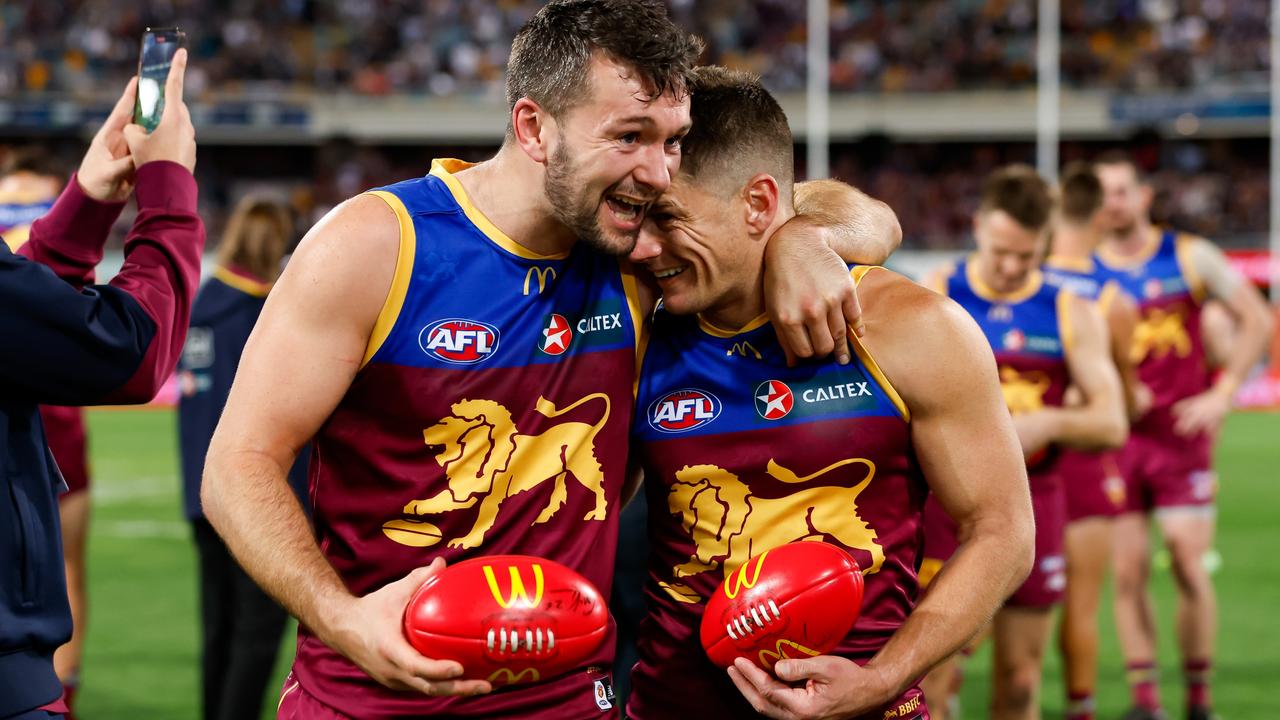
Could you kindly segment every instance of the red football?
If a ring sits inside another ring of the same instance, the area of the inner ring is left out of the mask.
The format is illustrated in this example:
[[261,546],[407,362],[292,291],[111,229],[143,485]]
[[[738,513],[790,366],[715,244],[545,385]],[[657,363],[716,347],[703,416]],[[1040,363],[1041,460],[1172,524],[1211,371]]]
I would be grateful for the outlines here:
[[723,668],[730,666],[737,657],[744,657],[770,672],[779,659],[808,657],[829,653],[844,639],[858,616],[863,596],[863,577],[855,560],[843,549],[823,542],[803,541],[786,544],[752,557],[739,568],[728,575],[708,601],[702,619],[700,633],[702,644],[712,662]]
[[609,618],[607,605],[596,588],[580,574],[556,562],[532,556],[496,555],[462,561],[429,578],[415,593],[405,609],[404,630],[411,645],[428,658],[457,660],[464,668],[464,678],[488,680],[496,685],[537,682],[581,667],[596,652],[607,635]]

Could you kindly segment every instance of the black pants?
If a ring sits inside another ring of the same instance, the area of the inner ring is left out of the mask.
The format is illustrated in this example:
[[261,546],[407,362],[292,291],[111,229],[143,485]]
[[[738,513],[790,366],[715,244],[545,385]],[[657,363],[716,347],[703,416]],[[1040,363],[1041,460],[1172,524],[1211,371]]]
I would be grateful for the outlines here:
[[199,556],[202,627],[203,720],[242,720],[260,717],[267,685],[270,681],[286,620],[286,613],[244,573],[209,523],[203,519],[193,521],[195,541]]

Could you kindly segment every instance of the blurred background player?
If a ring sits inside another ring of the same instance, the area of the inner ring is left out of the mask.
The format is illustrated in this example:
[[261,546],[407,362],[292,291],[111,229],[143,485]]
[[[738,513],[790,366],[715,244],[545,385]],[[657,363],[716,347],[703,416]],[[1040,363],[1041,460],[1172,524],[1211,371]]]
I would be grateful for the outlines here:
[[[73,621],[71,639],[54,654],[55,669],[63,685],[67,705],[74,713],[84,642],[87,630],[88,601],[85,565],[90,506],[88,451],[83,409],[78,407],[42,405],[40,411],[47,441],[68,488],[58,499],[68,597]],[[0,174],[0,234],[15,253],[27,241],[31,223],[50,209],[67,181],[67,174],[54,150],[43,146],[33,146],[14,154]]]
[[[259,717],[288,615],[245,574],[204,517],[198,496],[209,442],[221,414],[244,347],[294,240],[294,221],[287,206],[265,197],[252,195],[240,200],[217,249],[218,264],[197,295],[178,375],[180,394],[178,412],[184,511],[192,526],[198,557],[201,620],[202,716],[205,720],[232,720]],[[306,507],[306,463],[310,453],[303,451],[287,475],[299,501]]]
[[[1051,627],[1052,608],[1060,602],[1065,585],[1063,549],[1066,514],[1064,484],[1055,467],[1060,446],[1096,449],[1121,446],[1126,430],[1120,381],[1110,360],[1104,324],[1093,304],[1045,282],[1037,264],[1044,250],[1053,202],[1048,184],[1029,166],[1013,165],[997,171],[987,182],[973,223],[977,251],[967,259],[930,277],[929,284],[958,302],[978,323],[995,353],[1003,393],[1025,455],[1036,522],[1036,560],[1030,576],[997,613],[993,621],[994,661],[991,716],[1000,720],[1038,719],[1043,658]],[[1083,396],[1078,406],[1063,406],[1066,387],[1074,385]],[[925,525],[925,535],[948,531],[944,526]]]
[[[880,267],[856,267],[868,324],[848,366],[831,359],[791,366],[765,313],[764,256],[771,235],[794,215],[792,139],[785,113],[754,76],[713,66],[695,70],[691,84],[691,128],[680,173],[651,210],[631,259],[655,277],[664,297],[645,353],[633,426],[650,512],[649,615],[640,627],[640,656],[627,715],[640,720],[795,717],[920,718],[929,715],[915,682],[926,669],[970,638],[1025,575],[1032,552],[1031,511],[1021,456],[984,338],[956,306]],[[784,685],[744,660],[726,675],[707,660],[697,633],[705,602],[729,574],[750,557],[780,544],[817,538],[844,548],[856,558],[867,580],[861,613],[851,632],[829,656],[780,661],[775,670],[786,683],[808,683],[807,689]],[[933,593],[914,611],[919,526],[924,498],[931,488],[959,519],[966,539]],[[692,388],[720,403],[714,420],[684,429],[664,427],[664,397]]]
[[[1111,520],[1124,509],[1124,482],[1117,465],[1116,451],[1091,452],[1063,447],[1056,466],[1065,490],[1067,521],[1065,536],[1066,587],[1058,639],[1063,659],[1068,720],[1094,720],[1098,651],[1098,610],[1103,585],[1111,564]],[[1050,254],[1042,268],[1046,282],[1095,303],[1106,322],[1110,356],[1118,372],[1130,412],[1135,408],[1138,385],[1129,353],[1137,317],[1135,304],[1094,260],[1094,252],[1102,238],[1096,220],[1103,201],[1103,189],[1091,165],[1077,161],[1064,168],[1059,183]],[[1078,389],[1069,386],[1065,398],[1067,405],[1078,403]]]
[[[1148,217],[1153,194],[1134,161],[1122,153],[1107,153],[1094,161],[1106,195],[1101,219],[1106,238],[1098,253],[1100,261],[1138,303],[1141,316],[1130,353],[1146,391],[1120,464],[1127,483],[1127,506],[1114,525],[1116,624],[1125,656],[1133,706],[1127,720],[1147,720],[1163,717],[1157,688],[1155,618],[1147,587],[1150,569],[1149,522],[1156,519],[1171,557],[1178,594],[1176,628],[1186,687],[1187,720],[1205,720],[1211,716],[1210,682],[1216,631],[1216,597],[1203,557],[1213,543],[1217,479],[1212,467],[1211,440],[1231,407],[1233,394],[1260,358],[1272,333],[1272,318],[1259,292],[1230,267],[1222,252],[1208,240],[1154,227]],[[1212,379],[1201,328],[1201,305],[1206,298],[1218,299],[1233,317],[1237,331],[1233,351],[1216,379]]]

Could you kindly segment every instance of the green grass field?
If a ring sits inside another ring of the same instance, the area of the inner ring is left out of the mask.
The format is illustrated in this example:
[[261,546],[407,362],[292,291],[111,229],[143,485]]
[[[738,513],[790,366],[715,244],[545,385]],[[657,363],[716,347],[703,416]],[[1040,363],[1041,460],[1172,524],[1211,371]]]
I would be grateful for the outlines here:
[[[91,612],[78,713],[84,720],[195,719],[199,701],[195,551],[180,506],[173,413],[154,410],[96,410],[89,413],[94,479],[94,514],[89,547]],[[1215,690],[1218,709],[1225,720],[1248,720],[1280,717],[1280,707],[1270,682],[1280,675],[1280,624],[1274,619],[1280,606],[1280,535],[1274,519],[1280,496],[1280,414],[1240,414],[1230,418],[1218,453],[1222,484],[1218,547],[1224,560],[1217,576],[1221,623]],[[1172,641],[1173,588],[1167,571],[1155,575],[1156,601],[1160,611],[1162,692],[1173,718],[1180,717],[1182,703],[1178,662]],[[1104,615],[1098,718],[1117,718],[1127,702],[1122,666],[1108,610]],[[969,663],[963,697],[966,718],[985,717],[987,680],[985,651]],[[1047,669],[1044,697],[1045,718],[1061,717],[1062,691],[1056,658]],[[286,638],[271,693],[278,687],[292,654],[291,633]],[[274,717],[274,700],[263,717]]]

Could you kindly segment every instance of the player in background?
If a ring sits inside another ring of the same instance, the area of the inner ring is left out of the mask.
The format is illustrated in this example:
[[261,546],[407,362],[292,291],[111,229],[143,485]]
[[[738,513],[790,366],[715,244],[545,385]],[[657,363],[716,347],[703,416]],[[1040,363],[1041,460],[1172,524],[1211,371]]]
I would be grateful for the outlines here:
[[[792,217],[793,141],[784,112],[753,75],[705,66],[692,75],[692,123],[680,172],[649,214],[631,259],[658,279],[663,298],[643,360],[633,431],[650,510],[649,614],[642,625],[628,717],[645,720],[687,717],[709,720],[766,716],[778,718],[916,718],[929,716],[915,680],[969,639],[1026,574],[1032,553],[1031,511],[1021,455],[985,339],[957,306],[881,267],[855,267],[867,329],[847,366],[828,359],[790,367],[764,308],[764,250],[772,234]],[[864,570],[866,589],[858,622],[832,655],[777,662],[779,681],[744,659],[726,675],[707,659],[698,636],[706,599],[748,558],[783,543],[821,539],[849,551]],[[915,609],[917,546],[924,497],[931,489],[959,521],[966,539],[928,598]],[[678,417],[682,400],[692,396],[705,404],[702,420]]]
[[[221,414],[245,344],[295,238],[293,218],[287,206],[264,197],[247,196],[236,205],[217,249],[217,266],[201,288],[194,303],[190,327],[179,368],[178,428],[183,479],[183,510],[191,524],[198,557],[201,630],[202,717],[206,720],[230,720],[259,717],[286,623],[286,613],[252,581],[236,563],[202,513],[199,498],[200,482],[209,442]],[[307,455],[304,451],[289,471],[289,483],[300,500],[305,504]]]
[[[1045,283],[1037,262],[1042,257],[1053,203],[1049,187],[1029,166],[1015,165],[999,170],[986,182],[973,223],[977,251],[967,259],[930,277],[927,283],[955,300],[977,321],[995,355],[1005,402],[1012,417],[1026,460],[1036,525],[1036,560],[1028,580],[1010,596],[993,620],[994,661],[991,717],[1003,720],[1038,718],[1043,659],[1052,624],[1052,608],[1060,602],[1065,584],[1063,548],[1066,511],[1063,481],[1055,469],[1060,448],[1103,449],[1122,445],[1126,431],[1122,392],[1115,367],[1110,361],[1105,326],[1095,306],[1072,293]],[[946,554],[935,549],[954,542],[945,514],[931,513],[925,528],[926,552],[949,564]],[[1081,403],[1070,407],[1062,402],[1068,385],[1080,389]]]
[[[1231,268],[1222,252],[1208,240],[1153,227],[1148,219],[1152,193],[1133,162],[1123,153],[1109,153],[1094,160],[1104,191],[1103,229],[1105,236],[1098,258],[1138,303],[1140,315],[1131,352],[1141,382],[1149,389],[1149,403],[1140,412],[1120,461],[1127,484],[1127,507],[1114,526],[1116,624],[1125,658],[1133,706],[1127,720],[1148,720],[1164,717],[1157,690],[1155,617],[1147,586],[1150,572],[1149,523],[1155,519],[1170,553],[1178,593],[1177,634],[1186,688],[1186,718],[1196,720],[1211,718],[1210,681],[1216,632],[1216,601],[1211,579],[1202,560],[1214,538],[1216,479],[1211,466],[1211,439],[1230,409],[1233,393],[1259,360],[1271,336],[1272,320],[1261,294]],[[1201,303],[1208,298],[1221,300],[1234,318],[1238,332],[1233,353],[1216,379],[1211,379],[1201,329]]]
[[[63,684],[65,701],[74,714],[84,640],[87,629],[88,601],[85,565],[85,547],[90,515],[89,469],[84,412],[80,407],[40,405],[40,413],[50,449],[67,484],[67,490],[58,497],[68,597],[72,616],[72,638],[54,653],[54,668]],[[27,240],[31,223],[49,211],[66,183],[66,172],[59,167],[56,159],[47,148],[36,147],[15,153],[0,175],[0,234],[15,253]]]
[[[1063,448],[1056,466],[1065,488],[1067,523],[1065,535],[1066,585],[1058,642],[1063,661],[1067,701],[1066,720],[1093,720],[1095,708],[1094,692],[1097,680],[1098,632],[1097,618],[1103,585],[1111,564],[1111,521],[1125,508],[1125,486],[1117,464],[1117,451],[1092,452]],[[1102,186],[1089,163],[1072,163],[1063,169],[1058,188],[1058,201],[1051,241],[1052,250],[1043,267],[1045,282],[1095,302],[1107,325],[1110,356],[1121,379],[1130,413],[1136,408],[1141,390],[1129,354],[1137,318],[1135,302],[1097,264],[1093,256],[1101,237],[1096,219],[1103,202]],[[1066,403],[1074,405],[1075,387],[1067,388]]]
[[[433,714],[438,717],[599,717],[617,712],[596,703],[595,683],[607,683],[612,636],[589,665],[561,677],[482,695],[511,676],[461,681],[459,663],[422,657],[403,638],[400,621],[407,599],[428,576],[449,562],[495,553],[538,554],[572,567],[609,595],[636,373],[636,355],[655,296],[617,256],[630,252],[649,204],[669,185],[689,123],[685,78],[702,45],[670,22],[663,4],[651,0],[583,0],[547,4],[517,33],[508,67],[510,126],[497,156],[478,165],[436,160],[430,175],[358,196],[336,208],[307,235],[273,291],[248,344],[207,459],[202,493],[205,515],[249,574],[301,621],[298,651],[278,709],[281,718]],[[796,354],[845,350],[843,314],[852,314],[852,282],[835,254],[803,219],[787,241],[779,237],[773,271],[821,293],[783,311],[814,321],[795,328],[826,334]],[[283,477],[299,447],[315,437],[311,477],[314,535]],[[865,260],[884,259],[898,239],[888,232],[876,236]],[[827,282],[811,281],[816,266]]]

